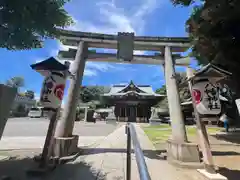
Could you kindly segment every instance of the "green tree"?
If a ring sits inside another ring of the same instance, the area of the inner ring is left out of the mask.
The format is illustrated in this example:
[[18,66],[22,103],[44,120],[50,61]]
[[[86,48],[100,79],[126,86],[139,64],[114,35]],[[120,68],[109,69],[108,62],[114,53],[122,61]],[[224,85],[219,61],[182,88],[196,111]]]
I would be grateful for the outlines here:
[[220,67],[233,73],[232,79],[235,86],[238,95],[234,98],[240,98],[240,86],[239,82],[240,72],[239,70],[240,66],[240,55],[239,51],[240,47],[240,5],[240,1],[234,0],[192,0],[172,0],[173,4],[175,5],[192,6],[193,8],[192,14],[186,22],[186,29],[192,41],[192,49],[191,56],[195,57],[199,62],[201,64],[206,64],[210,62]]
[[180,100],[182,102],[188,101],[189,99],[190,97],[191,99],[191,93],[190,93],[187,81],[187,77],[186,72],[177,72],[176,75],[176,80],[178,85]]
[[41,106],[41,102],[40,101],[36,101],[36,106]]
[[25,92],[25,96],[31,98],[29,99],[34,99],[35,98],[35,94],[34,91],[28,90]]
[[[176,75],[176,79],[179,90],[180,96],[181,101],[184,101],[184,99],[189,98],[190,98],[191,95],[189,91],[187,81],[186,81],[187,79],[186,72],[177,72]],[[166,95],[167,91],[166,93],[166,85],[163,85],[163,86],[155,91],[158,94],[162,94]]]
[[100,86],[83,86],[82,88],[81,86],[80,95],[80,100],[85,103],[92,101],[100,101],[101,99],[101,95],[105,93],[107,91],[108,91],[106,87]]
[[24,85],[24,78],[19,76],[15,77],[13,77],[10,79],[6,81],[6,85],[16,88],[19,90],[19,88],[23,87]]
[[158,94],[166,95],[166,85],[162,85],[162,87],[155,90],[157,91],[154,91]]
[[[177,72],[176,75],[176,79],[179,91],[180,99],[181,103],[182,102],[188,101],[191,97],[191,94],[188,87],[187,80],[186,82],[187,77],[185,72]],[[168,107],[168,103],[167,98],[166,96],[161,102],[159,102],[157,106],[159,107],[163,107],[167,108]],[[163,86],[155,91],[158,94],[162,94],[166,95],[167,94],[166,91],[166,85],[163,85]]]
[[176,81],[178,85],[178,86],[182,84],[185,84],[187,79],[186,72],[176,72]]
[[0,48],[6,48],[12,50],[16,50],[36,48],[42,47],[43,41],[47,38],[57,38],[59,34],[58,28],[63,28],[70,25],[73,22],[71,18],[63,8],[64,4],[69,1],[67,0],[10,0],[0,0],[0,32],[1,36],[0,41]]

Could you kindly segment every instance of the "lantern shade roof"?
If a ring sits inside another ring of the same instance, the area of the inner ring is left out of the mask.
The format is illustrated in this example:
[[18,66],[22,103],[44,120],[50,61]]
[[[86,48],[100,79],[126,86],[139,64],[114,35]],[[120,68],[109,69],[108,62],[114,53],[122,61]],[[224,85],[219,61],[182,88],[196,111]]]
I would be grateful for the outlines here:
[[61,63],[53,57],[51,57],[45,60],[31,65],[31,68],[35,70],[42,70],[57,71],[64,71],[68,69],[69,68],[65,65]]
[[[63,64],[57,60],[53,57],[51,57],[47,59],[37,63],[30,65],[32,69],[40,73],[41,75],[46,76],[52,71],[57,71],[62,72],[67,70],[70,68],[67,65]],[[71,75],[71,74],[68,70],[67,72],[67,76]]]
[[209,64],[203,67],[199,70],[194,73],[194,74],[195,75],[188,79],[191,79],[195,80],[199,78],[205,78],[209,79],[214,78],[222,78],[227,77],[232,75],[232,73],[230,73],[230,72],[220,68],[217,66],[209,63]]

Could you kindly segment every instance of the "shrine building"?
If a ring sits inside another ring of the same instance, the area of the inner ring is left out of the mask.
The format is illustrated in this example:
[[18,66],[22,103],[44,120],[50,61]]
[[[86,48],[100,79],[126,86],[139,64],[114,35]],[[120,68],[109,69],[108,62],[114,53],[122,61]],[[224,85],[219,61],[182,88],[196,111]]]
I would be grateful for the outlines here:
[[110,106],[114,106],[114,113],[116,117],[116,120],[120,121],[137,122],[149,122],[149,119],[151,115],[151,107],[155,105],[165,97],[167,95],[163,95],[157,94],[155,93],[150,85],[137,85],[132,82],[134,81],[132,81],[127,85],[113,85],[111,88],[109,93],[103,94],[103,97],[106,103]]

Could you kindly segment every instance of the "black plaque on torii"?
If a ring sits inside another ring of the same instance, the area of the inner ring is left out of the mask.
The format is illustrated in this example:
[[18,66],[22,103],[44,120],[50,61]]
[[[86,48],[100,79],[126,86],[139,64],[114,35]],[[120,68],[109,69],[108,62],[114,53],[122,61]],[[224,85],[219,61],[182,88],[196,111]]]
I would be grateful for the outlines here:
[[131,61],[133,58],[134,42],[134,33],[119,32],[118,34],[117,41],[117,58],[120,60],[127,61]]

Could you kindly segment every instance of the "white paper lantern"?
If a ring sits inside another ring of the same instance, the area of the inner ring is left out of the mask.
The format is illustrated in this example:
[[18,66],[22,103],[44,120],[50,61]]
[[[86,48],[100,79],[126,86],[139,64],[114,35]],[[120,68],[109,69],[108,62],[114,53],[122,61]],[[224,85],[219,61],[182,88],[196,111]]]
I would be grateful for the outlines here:
[[52,73],[45,77],[43,84],[42,90],[41,92],[40,101],[43,107],[50,108],[57,108],[61,106],[62,98],[63,100],[65,86],[66,80],[65,76],[63,76],[63,73],[56,72],[52,72]]
[[221,110],[221,105],[219,97],[219,93],[217,87],[208,81],[202,81],[193,85],[193,92],[192,92],[195,99],[196,107],[198,112],[203,115],[215,115],[220,114]]

